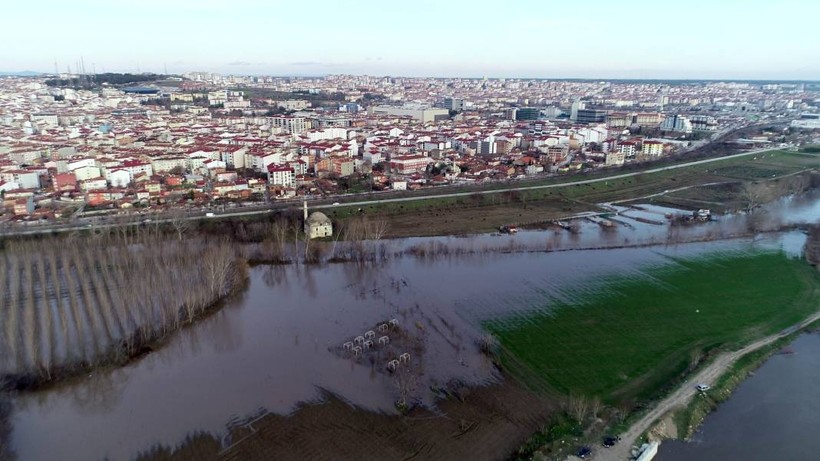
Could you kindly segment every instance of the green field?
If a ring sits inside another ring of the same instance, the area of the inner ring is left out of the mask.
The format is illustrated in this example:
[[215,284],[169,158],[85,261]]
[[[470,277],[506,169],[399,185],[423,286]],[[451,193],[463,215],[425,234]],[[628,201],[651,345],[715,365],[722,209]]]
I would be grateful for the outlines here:
[[494,320],[485,325],[499,340],[502,346],[501,361],[510,372],[537,388],[546,387],[561,394],[596,396],[608,403],[629,406],[656,395],[658,391],[669,386],[710,351],[720,348],[735,348],[754,339],[780,331],[802,320],[819,308],[820,274],[803,261],[774,252],[745,253],[735,252],[712,257],[695,259],[671,259],[668,265],[644,268],[640,273],[607,279],[597,288],[579,292],[572,304],[544,300],[544,309],[533,315]]
[[[720,210],[722,201],[729,203],[731,208],[738,208],[739,186],[744,181],[768,180],[788,174],[820,167],[820,156],[774,150],[762,154],[724,159],[706,164],[618,178],[609,177],[637,171],[625,169],[611,169],[587,174],[567,175],[532,179],[516,182],[498,182],[475,186],[457,186],[445,188],[429,188],[414,192],[398,192],[377,198],[414,197],[418,200],[372,204],[365,206],[345,206],[344,199],[339,206],[325,211],[332,220],[341,221],[363,213],[385,217],[389,223],[388,236],[393,237],[489,232],[505,224],[524,225],[535,222],[546,222],[584,211],[604,211],[595,204],[605,202],[633,199],[688,187],[692,188],[649,199],[649,203],[657,203],[695,209],[703,207]],[[509,187],[542,187],[537,189],[480,194],[474,192],[495,190]],[[712,189],[692,186],[716,183],[732,183],[736,188]],[[592,183],[561,186],[562,182],[601,179]],[[436,193],[466,193],[462,197],[435,197]],[[650,163],[647,168],[661,167],[661,163]],[[420,220],[424,220],[425,226],[417,225]]]

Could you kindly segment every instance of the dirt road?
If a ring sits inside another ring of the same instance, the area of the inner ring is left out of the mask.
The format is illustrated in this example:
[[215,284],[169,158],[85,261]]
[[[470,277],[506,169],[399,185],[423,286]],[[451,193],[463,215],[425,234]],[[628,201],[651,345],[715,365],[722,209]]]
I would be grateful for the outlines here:
[[710,364],[691,377],[678,389],[666,398],[631,426],[627,432],[621,434],[622,440],[612,448],[596,448],[594,452],[593,461],[622,461],[630,459],[630,452],[637,439],[657,421],[673,409],[686,405],[696,392],[695,386],[699,383],[713,383],[733,365],[739,358],[748,353],[752,352],[796,331],[820,319],[820,311],[802,322],[777,334],[760,339],[738,350],[721,354]]

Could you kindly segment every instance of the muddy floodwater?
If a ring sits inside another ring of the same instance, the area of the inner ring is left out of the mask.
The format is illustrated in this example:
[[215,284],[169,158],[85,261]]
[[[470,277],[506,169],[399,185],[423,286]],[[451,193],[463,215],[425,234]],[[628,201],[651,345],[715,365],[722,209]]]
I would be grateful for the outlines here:
[[820,334],[806,334],[796,339],[790,348],[793,353],[774,355],[751,377],[740,385],[730,399],[707,417],[702,427],[689,442],[672,441],[664,442],[656,459],[663,461],[708,460],[742,461],[803,460],[817,459],[820,452],[820,369]]
[[[434,257],[394,257],[379,265],[342,264],[258,266],[251,270],[249,288],[213,315],[177,333],[155,351],[123,368],[95,372],[41,392],[24,394],[13,401],[11,444],[21,460],[81,460],[98,459],[127,460],[157,444],[176,446],[191,432],[202,431],[221,436],[234,424],[264,413],[290,414],[299,404],[317,401],[329,392],[362,409],[395,414],[399,389],[383,355],[373,354],[356,357],[344,345],[394,319],[395,328],[377,332],[377,337],[392,336],[396,354],[406,352],[417,379],[413,400],[435,408],[435,396],[431,389],[455,379],[472,386],[495,383],[501,378],[475,345],[482,334],[479,322],[506,314],[543,308],[549,301],[593,286],[609,274],[620,274],[666,263],[669,256],[693,256],[725,251],[746,251],[756,248],[780,248],[798,255],[806,237],[799,232],[712,242],[665,244],[670,226],[633,221],[614,230],[602,230],[598,224],[586,222],[574,236],[562,230],[530,231],[513,235],[408,239],[388,242],[392,251],[428,243],[475,249],[552,245],[551,250],[600,246],[601,242],[658,243],[648,247],[544,252],[488,252]],[[707,233],[721,226],[743,226],[730,220],[691,228],[682,232]],[[662,221],[666,210],[651,207],[635,211]],[[796,210],[815,210],[819,203],[816,199],[796,205]],[[794,205],[780,204],[783,210]]]

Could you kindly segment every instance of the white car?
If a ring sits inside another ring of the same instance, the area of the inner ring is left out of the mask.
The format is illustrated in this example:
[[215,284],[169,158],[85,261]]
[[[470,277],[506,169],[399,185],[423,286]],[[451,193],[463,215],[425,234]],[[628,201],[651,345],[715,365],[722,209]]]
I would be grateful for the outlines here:
[[696,386],[696,389],[701,392],[705,392],[709,390],[710,388],[710,386],[706,384],[701,383]]

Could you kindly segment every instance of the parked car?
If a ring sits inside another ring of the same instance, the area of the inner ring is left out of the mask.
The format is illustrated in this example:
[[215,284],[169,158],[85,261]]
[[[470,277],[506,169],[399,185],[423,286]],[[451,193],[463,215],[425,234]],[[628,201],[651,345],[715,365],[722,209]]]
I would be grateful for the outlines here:
[[701,392],[705,392],[709,390],[710,390],[710,386],[706,384],[702,383],[701,383],[696,386],[696,389]]
[[609,436],[605,436],[607,437],[604,437],[602,445],[607,448],[609,448],[615,445],[619,439],[619,437]]

